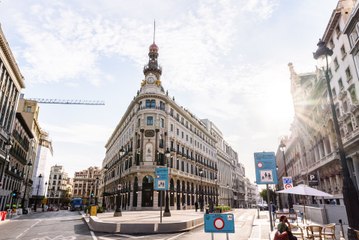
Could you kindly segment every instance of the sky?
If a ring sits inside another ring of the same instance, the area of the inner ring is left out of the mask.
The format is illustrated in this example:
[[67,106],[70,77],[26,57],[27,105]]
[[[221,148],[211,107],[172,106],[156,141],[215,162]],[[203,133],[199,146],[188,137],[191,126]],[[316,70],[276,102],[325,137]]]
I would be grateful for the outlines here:
[[316,63],[312,56],[318,41],[323,35],[332,12],[337,4],[336,0],[172,0],[112,0],[100,1],[78,0],[51,1],[41,0],[0,0],[0,24],[25,79],[24,98],[36,98],[98,100],[106,101],[104,106],[68,105],[41,104],[39,120],[42,128],[49,133],[53,143],[54,155],[49,165],[62,165],[72,178],[75,171],[80,171],[92,166],[100,166],[105,156],[105,145],[137,91],[144,76],[142,70],[148,59],[148,48],[153,40],[153,22],[156,21],[155,41],[159,48],[159,63],[162,67],[162,85],[178,103],[202,119],[210,119],[222,132],[225,140],[238,154],[239,160],[246,167],[246,177],[255,182],[254,152],[276,151],[282,137],[289,134],[294,115],[290,89],[290,78],[288,63],[292,62],[297,73],[314,71]]

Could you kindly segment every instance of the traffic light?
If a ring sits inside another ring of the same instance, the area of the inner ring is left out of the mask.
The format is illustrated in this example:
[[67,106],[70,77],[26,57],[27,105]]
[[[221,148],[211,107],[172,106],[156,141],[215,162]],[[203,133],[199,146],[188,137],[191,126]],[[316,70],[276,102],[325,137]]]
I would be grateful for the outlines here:
[[15,198],[17,197],[17,192],[15,191],[12,192],[12,197]]
[[91,195],[89,196],[94,197],[94,192],[91,192]]

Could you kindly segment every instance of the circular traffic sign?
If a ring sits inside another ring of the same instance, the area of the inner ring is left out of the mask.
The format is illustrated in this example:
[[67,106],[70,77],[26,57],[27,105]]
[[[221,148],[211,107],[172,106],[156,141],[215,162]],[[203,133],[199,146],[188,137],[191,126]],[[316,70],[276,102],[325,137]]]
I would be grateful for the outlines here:
[[293,187],[292,186],[291,184],[285,184],[284,187],[285,189],[289,189]]
[[219,230],[223,229],[225,224],[224,223],[223,219],[221,218],[216,218],[214,221],[214,227],[218,230]]
[[258,162],[257,166],[260,168],[264,167],[263,166],[262,162]]

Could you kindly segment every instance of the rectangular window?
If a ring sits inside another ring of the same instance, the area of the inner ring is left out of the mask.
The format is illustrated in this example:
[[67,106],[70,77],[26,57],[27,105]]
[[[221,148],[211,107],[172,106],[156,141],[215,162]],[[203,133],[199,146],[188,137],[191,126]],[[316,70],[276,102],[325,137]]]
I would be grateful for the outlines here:
[[179,129],[177,127],[177,135],[179,135]]
[[334,61],[335,71],[339,68],[339,64],[336,56],[334,60],[333,63]]
[[155,100],[151,100],[151,108],[156,108],[156,101]]
[[31,106],[27,106],[26,108],[26,112],[31,112],[31,108],[32,110]]
[[341,34],[341,32],[339,24],[338,24],[335,29],[335,30],[337,37],[338,39]]
[[345,71],[347,79],[347,81],[350,81],[352,79],[352,75],[350,69],[350,67],[348,67]]
[[335,45],[334,44],[333,39],[330,39],[329,43],[329,47],[330,49],[334,49]]
[[148,116],[147,119],[147,124],[148,126],[152,126],[154,124],[153,119],[153,117],[152,116]]
[[342,55],[342,59],[344,59],[346,56],[347,55],[346,50],[344,45],[344,43],[340,49]]
[[140,121],[142,120],[138,119],[137,126],[138,127],[140,127]]
[[165,119],[161,118],[160,125],[161,128],[164,128],[165,122],[164,124],[164,120]]
[[173,128],[174,128],[172,123],[170,126],[170,131],[173,132]]
[[165,103],[161,101],[160,102],[160,108],[161,110],[165,110]]
[[182,130],[181,135],[183,139],[184,137],[184,132]]
[[146,106],[144,107],[148,108],[151,108],[151,100],[146,100]]
[[341,91],[344,87],[343,84],[341,77],[338,81],[338,84]]

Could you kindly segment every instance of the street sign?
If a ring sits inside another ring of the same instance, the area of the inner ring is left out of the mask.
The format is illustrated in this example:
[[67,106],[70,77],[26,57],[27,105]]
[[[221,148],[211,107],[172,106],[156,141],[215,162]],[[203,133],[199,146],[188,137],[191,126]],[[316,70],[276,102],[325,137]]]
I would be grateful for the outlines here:
[[288,189],[293,188],[293,184],[292,177],[283,177],[283,183],[284,189]]
[[166,167],[156,167],[155,174],[156,174],[155,183],[154,189],[157,190],[168,190],[168,168]]
[[204,217],[204,228],[205,232],[210,233],[233,233],[235,232],[234,223],[234,215],[230,213],[226,214],[205,214]]
[[278,180],[277,178],[276,165],[275,156],[274,152],[258,152],[254,153],[255,164],[256,176],[256,183],[259,184],[277,184]]
[[319,184],[319,183],[318,179],[317,174],[313,173],[315,174],[309,174],[308,177],[308,185],[311,186],[318,186]]

